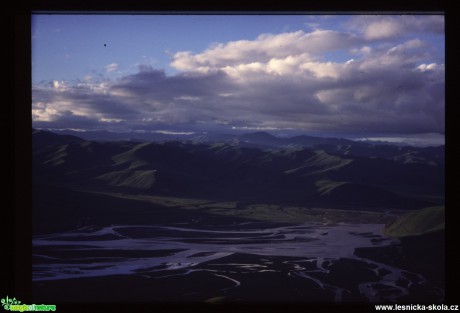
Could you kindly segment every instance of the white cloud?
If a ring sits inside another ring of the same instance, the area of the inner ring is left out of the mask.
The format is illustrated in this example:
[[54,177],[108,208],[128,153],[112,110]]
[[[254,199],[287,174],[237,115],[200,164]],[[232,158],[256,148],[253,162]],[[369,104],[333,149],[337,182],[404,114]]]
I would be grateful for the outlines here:
[[67,88],[67,83],[63,81],[60,81],[56,80],[52,82],[52,83],[54,90],[59,91],[65,91]]
[[114,71],[118,69],[118,64],[116,63],[112,63],[106,66],[106,71],[109,73]]
[[388,38],[396,36],[400,34],[404,29],[402,24],[396,21],[387,19],[385,20],[375,21],[367,26],[364,32],[364,38],[371,40],[376,39]]
[[351,20],[348,25],[351,29],[361,33],[366,40],[379,40],[405,36],[409,33],[418,33],[422,32],[443,33],[444,31],[444,15],[438,15],[425,16],[421,15],[410,15],[390,16],[369,15],[365,16],[358,16]]
[[286,59],[293,56],[302,55],[302,58],[312,60],[317,59],[320,53],[325,51],[337,49],[344,49],[349,47],[358,41],[358,38],[352,34],[339,32],[330,30],[318,30],[308,33],[300,31],[278,34],[262,34],[252,41],[248,40],[233,41],[225,44],[216,44],[203,52],[195,55],[188,51],[179,52],[175,54],[171,65],[178,70],[185,71],[190,71],[208,69],[220,69],[224,67],[233,67],[241,64],[262,63],[266,63],[273,59]]
[[376,49],[371,50],[373,51],[366,51],[363,55],[362,63],[360,66],[360,70],[383,69],[392,69],[396,70],[403,66],[408,66],[413,67],[418,62],[432,58],[426,48],[426,43],[419,39],[412,39],[391,47]]
[[444,70],[444,66],[445,65],[441,64],[442,65],[434,63],[428,64],[423,64],[425,63],[421,64],[416,68],[423,72],[428,71],[435,71]]

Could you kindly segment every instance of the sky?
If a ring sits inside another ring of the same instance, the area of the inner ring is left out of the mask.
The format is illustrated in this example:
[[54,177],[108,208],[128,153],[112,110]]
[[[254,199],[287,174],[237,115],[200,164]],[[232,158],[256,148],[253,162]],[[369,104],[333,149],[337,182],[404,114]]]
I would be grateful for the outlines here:
[[310,134],[360,138],[385,138],[391,141],[411,140],[418,143],[439,144],[444,143],[445,115],[445,38],[443,15],[63,15],[37,14],[32,16],[32,127],[52,129],[131,131],[210,132],[237,132],[267,131],[276,134]]

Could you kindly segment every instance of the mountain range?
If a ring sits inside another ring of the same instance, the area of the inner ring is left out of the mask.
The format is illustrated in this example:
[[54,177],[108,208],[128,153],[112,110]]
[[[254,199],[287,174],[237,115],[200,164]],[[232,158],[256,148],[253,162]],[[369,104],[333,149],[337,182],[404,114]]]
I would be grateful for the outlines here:
[[207,199],[232,200],[260,203],[294,204],[309,207],[325,207],[362,209],[373,208],[414,209],[444,204],[444,146],[420,148],[385,145],[374,145],[345,139],[304,136],[281,138],[262,132],[236,136],[230,135],[182,138],[174,140],[144,141],[98,141],[33,129],[33,184],[44,186],[51,186],[73,190],[168,196]]

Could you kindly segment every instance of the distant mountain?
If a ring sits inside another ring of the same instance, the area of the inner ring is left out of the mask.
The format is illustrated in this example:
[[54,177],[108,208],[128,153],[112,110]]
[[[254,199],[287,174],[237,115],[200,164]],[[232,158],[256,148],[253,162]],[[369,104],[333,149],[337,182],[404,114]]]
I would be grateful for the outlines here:
[[[33,131],[33,182],[80,190],[110,191],[128,193],[162,195],[208,199],[226,199],[264,203],[268,202],[314,206],[353,208],[380,207],[410,209],[443,204],[444,178],[444,166],[428,159],[418,162],[402,162],[389,153],[386,158],[357,156],[350,154],[329,152],[316,146],[306,148],[297,146],[275,145],[291,140],[297,141],[301,139],[281,139],[265,133],[257,133],[240,136],[237,142],[222,142],[206,143],[189,141],[149,142],[118,141],[108,142],[87,141],[73,136],[59,135],[44,131]],[[340,144],[334,148],[334,152],[343,151]],[[418,155],[424,154],[418,150]]]
[[105,142],[110,141],[125,141],[148,142],[159,142],[175,140],[185,140],[199,137],[199,136],[203,134],[182,134],[180,133],[176,134],[156,132],[139,132],[135,131],[125,132],[115,132],[102,130],[77,131],[66,129],[61,130],[51,130],[56,134],[77,136],[86,140],[95,141]]
[[268,133],[264,132],[256,132],[254,133],[244,134],[236,137],[240,142],[256,144],[258,145],[272,147],[276,147],[288,144],[288,140],[281,138],[276,137]]
[[49,145],[65,144],[81,142],[85,140],[77,136],[69,135],[59,135],[52,132],[33,129],[32,128],[33,144],[33,148],[40,147],[51,146]]
[[377,144],[368,143],[341,138],[327,138],[301,135],[288,138],[275,136],[265,132],[256,132],[239,135],[212,133],[176,133],[130,132],[120,133],[105,131],[83,131],[62,130],[58,131],[53,131],[57,134],[68,135],[79,137],[85,140],[102,142],[113,141],[151,142],[162,143],[172,141],[178,141],[196,144],[200,143],[205,144],[224,143],[228,145],[262,149],[283,148],[287,148],[291,149],[296,148],[300,149],[309,147],[323,150],[330,154],[344,156],[358,156],[372,158],[382,158],[394,160],[398,162],[407,163],[444,164],[445,154],[445,146],[429,147],[418,147],[395,145],[381,143]]

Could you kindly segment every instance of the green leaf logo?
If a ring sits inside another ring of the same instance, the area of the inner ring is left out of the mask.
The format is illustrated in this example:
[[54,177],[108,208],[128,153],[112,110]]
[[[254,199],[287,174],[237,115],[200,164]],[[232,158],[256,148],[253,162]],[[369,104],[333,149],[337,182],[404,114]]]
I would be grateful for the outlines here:
[[5,299],[1,299],[1,303],[3,307],[5,310],[9,310],[10,309],[10,305],[13,304],[13,299],[10,299],[7,295]]
[[[10,299],[7,295],[6,298],[4,298],[0,299],[1,304],[5,310],[10,310],[24,312],[22,311],[36,310],[35,305],[29,306],[31,305],[23,304],[21,306],[21,301],[17,300],[15,297],[11,298]],[[56,305],[39,305],[39,310],[51,311],[55,311],[56,309]]]

